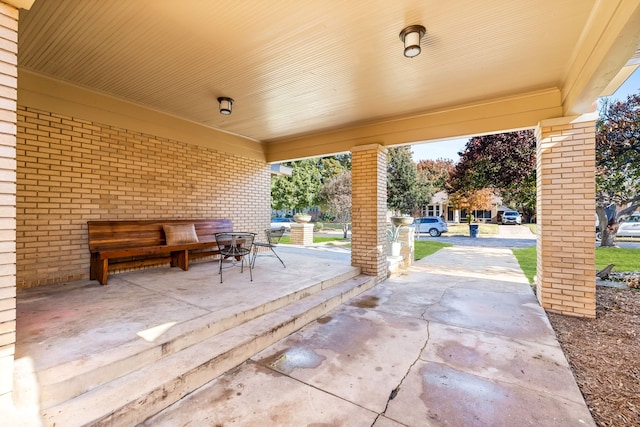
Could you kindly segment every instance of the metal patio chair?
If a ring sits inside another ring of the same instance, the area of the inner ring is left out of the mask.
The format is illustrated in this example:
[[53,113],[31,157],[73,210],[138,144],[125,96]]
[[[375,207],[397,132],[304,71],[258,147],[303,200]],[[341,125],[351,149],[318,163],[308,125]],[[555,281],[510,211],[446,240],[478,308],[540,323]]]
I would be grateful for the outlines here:
[[235,259],[234,264],[239,261],[241,264],[241,273],[244,271],[245,258],[250,271],[250,279],[252,282],[252,269],[251,256],[253,248],[253,244],[255,237],[255,233],[241,232],[225,232],[223,233],[216,233],[215,238],[220,252],[219,265],[220,283],[222,283],[222,263],[224,259],[231,258]]
[[271,250],[276,257],[282,264],[284,268],[286,268],[285,264],[275,251],[274,248],[276,248],[285,232],[285,228],[284,226],[279,229],[266,229],[265,232],[266,242],[254,242],[254,249],[252,262],[252,266],[254,266],[260,248],[267,248]]

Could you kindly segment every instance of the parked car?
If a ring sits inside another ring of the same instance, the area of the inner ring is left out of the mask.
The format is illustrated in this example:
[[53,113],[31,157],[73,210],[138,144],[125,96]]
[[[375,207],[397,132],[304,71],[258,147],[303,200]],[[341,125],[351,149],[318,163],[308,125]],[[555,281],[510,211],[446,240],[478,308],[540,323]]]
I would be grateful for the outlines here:
[[621,237],[640,237],[640,213],[634,213],[619,224],[616,236]]
[[520,225],[522,222],[522,218],[519,212],[515,211],[505,211],[502,216],[502,221],[501,219],[502,224],[513,224]]
[[[634,213],[626,219],[620,222],[616,234],[617,237],[640,237],[640,213]],[[600,232],[599,225],[596,220],[596,241],[601,241],[602,233]]]
[[279,229],[284,226],[285,227],[285,231],[289,232],[291,228],[291,223],[293,222],[291,218],[274,218],[271,220],[270,229],[275,230]]
[[432,216],[417,218],[414,221],[416,233],[427,233],[433,237],[437,237],[444,233],[448,231],[448,227],[446,223],[440,217]]

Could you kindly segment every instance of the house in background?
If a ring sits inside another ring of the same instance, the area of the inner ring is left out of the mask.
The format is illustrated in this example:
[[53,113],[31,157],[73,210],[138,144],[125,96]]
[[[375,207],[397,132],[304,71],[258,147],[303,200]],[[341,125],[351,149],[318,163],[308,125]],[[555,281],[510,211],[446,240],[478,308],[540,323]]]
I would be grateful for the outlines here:
[[[467,221],[467,211],[463,209],[462,210],[451,207],[448,202],[448,195],[446,191],[440,191],[432,196],[431,203],[421,208],[421,216],[439,216],[444,217],[445,221],[451,223],[459,223]],[[492,202],[492,208],[485,210],[475,210],[471,212],[473,214],[476,221],[487,223],[499,223],[500,219],[500,212],[510,209],[503,206],[500,198],[494,195]]]

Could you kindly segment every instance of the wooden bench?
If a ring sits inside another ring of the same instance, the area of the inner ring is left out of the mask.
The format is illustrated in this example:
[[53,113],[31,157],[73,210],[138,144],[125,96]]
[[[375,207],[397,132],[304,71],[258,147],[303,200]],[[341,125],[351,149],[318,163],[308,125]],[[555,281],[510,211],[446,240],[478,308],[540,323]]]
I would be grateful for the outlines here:
[[[98,281],[103,285],[107,284],[109,267],[116,268],[131,268],[169,262],[172,268],[177,266],[186,271],[189,267],[189,258],[195,259],[218,254],[219,252],[215,237],[216,233],[233,231],[232,219],[181,219],[179,220],[132,220],[88,221],[88,242],[91,255],[90,278]],[[194,228],[197,239],[190,239]],[[167,237],[174,242],[167,242]],[[117,261],[110,264],[110,260]]]

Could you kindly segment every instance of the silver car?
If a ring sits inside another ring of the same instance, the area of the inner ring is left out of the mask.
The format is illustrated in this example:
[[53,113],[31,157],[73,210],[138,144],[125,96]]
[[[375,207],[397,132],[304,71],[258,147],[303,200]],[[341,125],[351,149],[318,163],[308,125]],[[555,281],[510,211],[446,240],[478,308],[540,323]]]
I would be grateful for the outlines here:
[[281,227],[285,227],[285,231],[290,232],[291,225],[292,221],[290,218],[273,218],[271,221],[270,228],[273,230],[280,229]]
[[634,213],[629,217],[625,220],[619,224],[616,236],[621,237],[640,237],[640,213]]
[[502,221],[501,219],[502,224],[514,224],[519,225],[522,223],[522,219],[520,213],[516,211],[505,211],[502,216]]
[[416,233],[427,233],[433,237],[438,237],[443,233],[448,231],[448,227],[446,223],[440,217],[433,216],[418,218],[414,220]]

